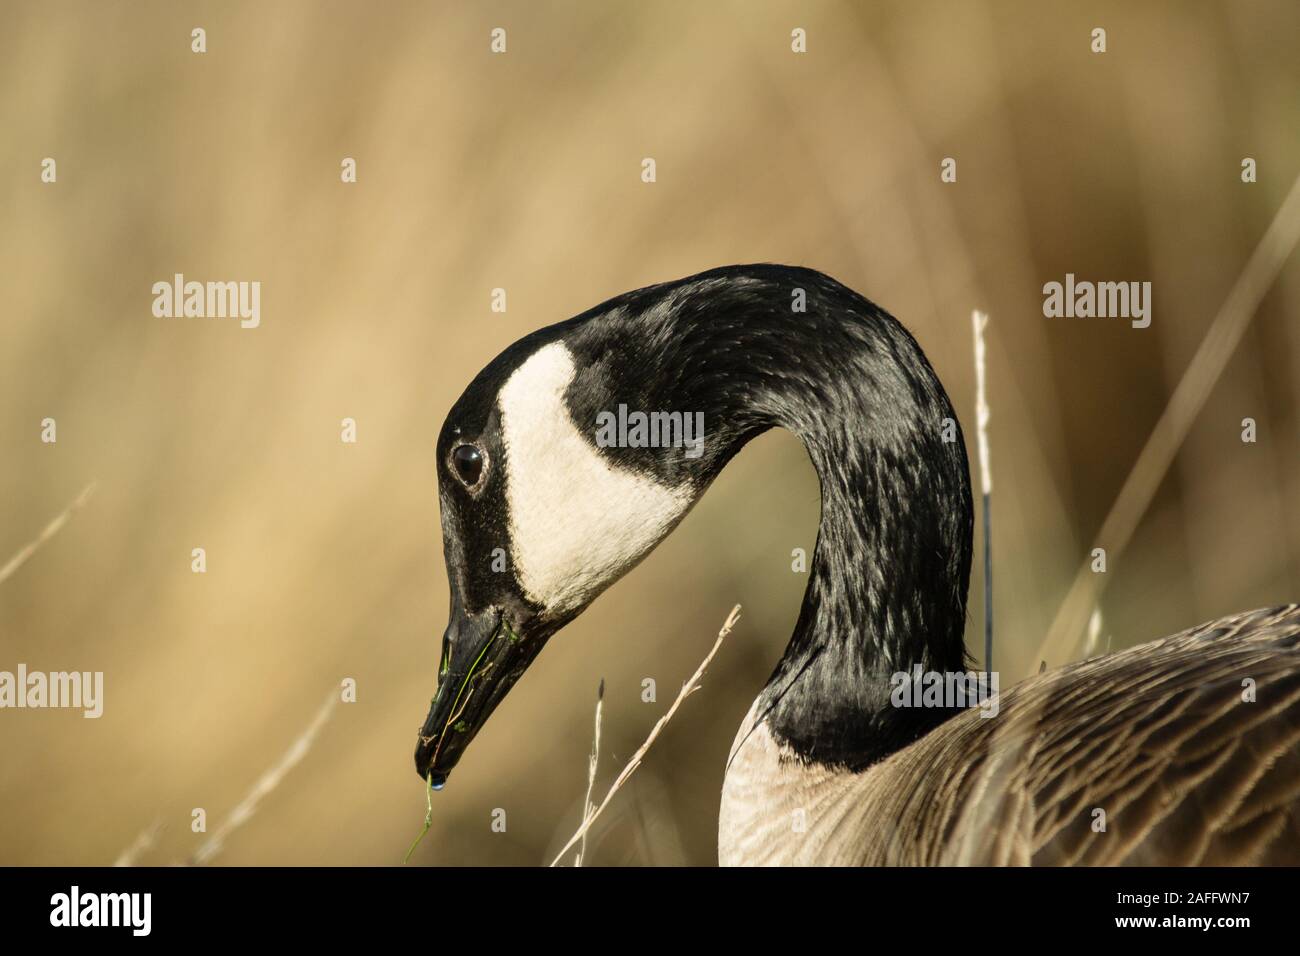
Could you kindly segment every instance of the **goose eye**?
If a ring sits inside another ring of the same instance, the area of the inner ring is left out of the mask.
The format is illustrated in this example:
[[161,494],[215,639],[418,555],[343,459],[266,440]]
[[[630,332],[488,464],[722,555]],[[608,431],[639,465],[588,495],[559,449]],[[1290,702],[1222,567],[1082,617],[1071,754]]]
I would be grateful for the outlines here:
[[451,456],[451,462],[459,478],[466,486],[471,488],[477,484],[481,476],[484,462],[484,455],[477,447],[464,443],[453,450]]

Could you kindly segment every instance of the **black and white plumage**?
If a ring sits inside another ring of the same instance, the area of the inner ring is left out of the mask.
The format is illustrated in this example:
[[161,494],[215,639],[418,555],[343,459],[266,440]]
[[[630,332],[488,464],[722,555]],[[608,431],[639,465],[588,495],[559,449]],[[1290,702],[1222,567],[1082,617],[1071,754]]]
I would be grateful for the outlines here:
[[[965,447],[948,397],[915,340],[895,319],[850,289],[813,270],[770,265],[732,266],[628,293],[514,343],[477,375],[447,417],[438,442],[440,501],[452,602],[439,685],[416,750],[417,770],[440,786],[485,720],[550,638],[667,535],[742,445],[770,427],[786,428],[802,440],[822,482],[822,517],[802,608],[788,648],[736,736],[723,789],[719,855],[723,863],[889,863],[1238,862],[1300,859],[1300,609],[1292,607],[1226,619],[1175,637],[1039,676],[1003,693],[999,717],[983,720],[976,711],[892,706],[890,676],[901,671],[965,672],[963,636],[972,536],[972,504]],[[697,456],[680,447],[598,447],[596,416],[621,406],[642,411],[703,412],[706,436]],[[1099,806],[1109,817],[1105,834],[1090,827]],[[1245,679],[1255,682],[1256,702],[1241,700]]]

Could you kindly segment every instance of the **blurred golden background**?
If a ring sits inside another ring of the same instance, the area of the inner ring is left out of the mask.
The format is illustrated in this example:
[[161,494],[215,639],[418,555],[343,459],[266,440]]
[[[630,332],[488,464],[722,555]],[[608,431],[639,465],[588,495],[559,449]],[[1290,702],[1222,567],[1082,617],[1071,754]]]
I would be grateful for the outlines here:
[[[157,822],[139,863],[183,862],[201,845],[190,810],[204,807],[210,834],[306,729],[333,686],[354,677],[358,701],[334,707],[312,745],[211,861],[229,864],[397,864],[421,827],[426,799],[411,756],[433,687],[447,598],[435,495],[434,437],[448,408],[478,369],[512,340],[626,290],[728,263],[773,261],[821,268],[896,314],[921,341],[974,437],[970,310],[988,310],[998,665],[1005,685],[1037,669],[1037,649],[1159,414],[1300,170],[1300,7],[1292,2],[652,3],[4,2],[0,32],[0,311],[0,564],[33,540],[93,480],[97,490],[0,588],[0,669],[104,670],[105,716],[87,721],[77,711],[0,711],[0,864],[108,864]],[[714,864],[718,797],[729,743],[792,630],[805,577],[791,572],[791,548],[813,548],[818,512],[817,479],[796,439],[769,433],[743,452],[674,536],[552,643],[487,725],[434,805],[432,829],[411,860],[420,864],[540,864],[580,818],[596,684],[608,681],[599,795],[696,667],[733,602],[746,608],[735,634],[592,837],[588,863]],[[1244,608],[1300,598],[1300,266],[1292,254],[1269,290],[1124,553],[1111,559],[1102,633],[1117,649]],[[180,271],[189,279],[261,281],[261,327],[246,331],[230,320],[154,318],[151,285]],[[1064,277],[1154,282],[1153,324],[1043,318],[1042,285]],[[983,605],[977,561],[967,645],[981,653]],[[1240,181],[1242,157],[1258,160],[1258,183]],[[507,53],[489,52],[492,28],[507,29]],[[942,158],[958,160],[957,183],[940,183]],[[1256,445],[1239,440],[1245,416],[1259,422]],[[43,418],[57,419],[57,444],[40,442]],[[339,181],[343,158],[357,159],[358,182]],[[358,442],[340,442],[342,418],[357,420]],[[191,573],[193,547],[206,548],[207,574]],[[1107,29],[1108,52],[1089,51],[1095,26]],[[641,702],[642,678],[657,680],[658,703]],[[640,181],[642,158],[657,160],[657,183]],[[807,30],[807,54],[790,51],[793,28]],[[489,310],[495,287],[507,289],[508,312]],[[190,52],[193,28],[206,29],[207,53]],[[57,183],[41,182],[43,158],[57,160]]]

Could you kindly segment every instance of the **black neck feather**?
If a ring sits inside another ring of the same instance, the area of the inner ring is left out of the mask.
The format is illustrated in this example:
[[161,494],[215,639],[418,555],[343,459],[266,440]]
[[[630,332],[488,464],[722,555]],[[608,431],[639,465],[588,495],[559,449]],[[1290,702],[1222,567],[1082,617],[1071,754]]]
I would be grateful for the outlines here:
[[770,427],[784,427],[801,438],[821,479],[822,517],[802,609],[788,648],[759,699],[759,713],[775,737],[805,759],[859,770],[912,741],[949,716],[946,711],[894,708],[890,702],[890,675],[921,665],[924,670],[953,671],[966,668],[963,635],[971,550],[972,506],[965,444],[949,399],[917,343],[897,321],[854,291],[815,271],[777,266],[735,266],[627,294],[581,317],[566,342],[597,375],[568,399],[579,421],[616,399],[634,408],[704,411],[706,436],[701,459],[620,450],[628,465],[651,471],[666,482],[694,481],[701,490],[746,441]]

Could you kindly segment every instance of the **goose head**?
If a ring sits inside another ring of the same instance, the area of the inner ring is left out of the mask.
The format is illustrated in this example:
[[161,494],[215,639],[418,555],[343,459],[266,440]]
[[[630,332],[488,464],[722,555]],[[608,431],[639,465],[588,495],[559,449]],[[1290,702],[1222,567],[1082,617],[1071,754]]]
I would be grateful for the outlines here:
[[438,686],[415,751],[417,770],[440,787],[480,728],[550,638],[659,543],[680,520],[721,465],[697,429],[702,413],[679,409],[667,422],[666,433],[676,427],[677,442],[636,448],[618,444],[619,405],[626,431],[628,401],[638,401],[632,381],[619,379],[614,363],[592,356],[594,340],[578,323],[557,334],[533,337],[510,348],[479,374],[452,408],[442,428],[436,448],[444,553],[450,588],[450,618],[442,642]]
[[744,442],[771,427],[784,427],[800,437],[821,480],[822,517],[798,627],[761,700],[767,727],[803,758],[856,766],[922,731],[923,718],[887,707],[888,672],[903,666],[960,663],[970,554],[971,510],[966,455],[950,402],[916,342],[893,318],[850,289],[811,269],[735,265],[628,293],[512,344],[477,375],[449,412],[436,446],[442,529],[450,593],[450,619],[442,641],[438,687],[416,745],[416,770],[439,787],[490,715],[550,639],[667,536]]

